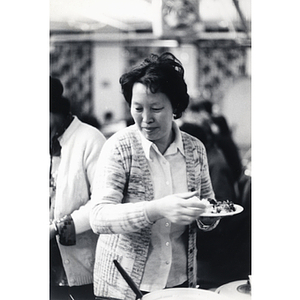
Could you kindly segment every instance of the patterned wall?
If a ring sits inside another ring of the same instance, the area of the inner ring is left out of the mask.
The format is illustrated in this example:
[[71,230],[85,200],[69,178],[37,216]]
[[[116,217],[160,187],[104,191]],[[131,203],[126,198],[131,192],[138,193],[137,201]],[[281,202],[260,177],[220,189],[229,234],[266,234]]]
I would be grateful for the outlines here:
[[[198,55],[197,59],[198,65],[198,85],[199,95],[196,100],[209,100],[222,106],[222,100],[229,86],[235,79],[245,75],[247,62],[246,49],[233,42],[207,41],[203,43],[196,43],[197,51]],[[50,60],[50,75],[60,78],[65,88],[64,95],[71,100],[72,107],[72,111],[79,116],[89,114],[93,111],[92,102],[92,86],[93,82],[92,67],[92,43],[66,43],[56,44],[51,47]],[[124,47],[126,69],[141,61],[151,53],[161,53],[168,50],[167,48],[147,47],[131,47]]]
[[72,112],[80,117],[83,115],[90,114],[92,110],[92,44],[88,42],[84,43],[80,42],[81,43],[57,43],[51,46],[50,50],[50,74],[54,77],[60,78],[64,86],[64,96],[68,98],[71,102]]
[[145,47],[125,46],[124,49],[124,57],[126,57],[126,64],[125,62],[126,68],[125,72],[126,71],[130,70],[132,66],[139,64],[147,57],[152,53],[158,54],[158,55],[163,53],[164,52],[168,51],[168,48],[158,47]]
[[198,53],[198,76],[199,80],[198,84],[199,90],[199,100],[209,100],[215,103],[220,104],[230,84],[236,79],[246,75],[247,55],[247,48],[239,46],[240,45],[230,42],[218,42],[212,41],[208,43],[197,43]]
[[[198,72],[198,88],[199,94],[194,101],[209,100],[220,105],[229,85],[237,78],[245,76],[246,72],[247,58],[247,48],[243,47],[233,42],[219,41],[204,42],[206,43],[196,43],[198,58],[197,56]],[[126,50],[127,55],[126,58],[127,60],[126,65],[129,67],[141,61],[151,53],[155,53],[159,54],[168,51],[168,48],[132,47],[127,47]]]

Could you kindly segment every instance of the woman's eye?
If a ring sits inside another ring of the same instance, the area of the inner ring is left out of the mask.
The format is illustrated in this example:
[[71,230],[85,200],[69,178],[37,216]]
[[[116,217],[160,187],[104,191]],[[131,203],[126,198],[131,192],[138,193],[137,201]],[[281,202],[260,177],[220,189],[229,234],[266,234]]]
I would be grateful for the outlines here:
[[135,111],[140,112],[142,111],[142,108],[137,107],[136,106]]
[[162,110],[164,108],[152,108],[153,111],[157,112]]

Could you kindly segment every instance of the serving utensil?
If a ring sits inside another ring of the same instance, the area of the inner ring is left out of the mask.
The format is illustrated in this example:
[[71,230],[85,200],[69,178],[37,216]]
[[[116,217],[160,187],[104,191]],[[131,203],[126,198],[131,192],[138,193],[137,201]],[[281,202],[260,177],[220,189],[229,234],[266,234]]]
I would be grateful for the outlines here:
[[132,279],[119,263],[117,260],[113,260],[113,262],[120,273],[124,279],[136,295],[138,299],[142,299],[143,295],[142,293]]

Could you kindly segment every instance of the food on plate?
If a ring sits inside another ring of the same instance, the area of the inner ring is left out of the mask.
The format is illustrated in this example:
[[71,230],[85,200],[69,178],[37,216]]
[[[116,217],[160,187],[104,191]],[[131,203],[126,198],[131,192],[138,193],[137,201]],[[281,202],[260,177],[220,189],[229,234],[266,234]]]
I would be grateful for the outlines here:
[[201,199],[201,202],[206,205],[206,213],[217,213],[215,214],[222,213],[233,212],[236,210],[233,202],[229,200],[222,201],[218,201],[214,199],[210,198],[206,198],[208,199]]

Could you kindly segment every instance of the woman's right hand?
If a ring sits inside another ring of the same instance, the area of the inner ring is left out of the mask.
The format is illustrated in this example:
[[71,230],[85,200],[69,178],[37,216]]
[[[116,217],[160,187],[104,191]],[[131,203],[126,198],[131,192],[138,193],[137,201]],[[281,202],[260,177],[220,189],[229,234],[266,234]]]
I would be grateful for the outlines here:
[[199,217],[201,213],[205,212],[205,205],[201,203],[199,198],[195,195],[199,194],[196,190],[195,192],[189,192],[177,194],[170,195],[159,199],[148,202],[147,209],[147,213],[150,221],[154,222],[162,218],[167,218],[173,223],[183,225],[187,225],[191,223]]

